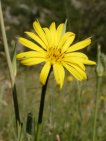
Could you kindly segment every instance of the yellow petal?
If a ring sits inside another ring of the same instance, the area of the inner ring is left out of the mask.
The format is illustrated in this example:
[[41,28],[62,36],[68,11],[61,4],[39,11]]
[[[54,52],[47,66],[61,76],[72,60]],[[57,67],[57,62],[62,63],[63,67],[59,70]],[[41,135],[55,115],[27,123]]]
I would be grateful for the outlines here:
[[74,57],[66,57],[65,59],[64,57],[62,61],[70,65],[71,64],[77,65],[78,66],[83,70],[85,70],[85,66],[84,66],[82,61],[81,63],[81,58],[76,57],[78,58]]
[[60,24],[57,28],[57,44],[58,44],[62,36],[63,31],[64,27],[64,24]]
[[87,55],[83,54],[85,53],[77,52],[74,52],[70,53],[65,54],[64,58],[65,57],[78,57],[86,59],[88,59]]
[[82,77],[82,80],[88,79],[87,78],[85,71],[82,70],[79,66],[71,64],[72,67],[75,68]]
[[57,84],[61,85],[60,86],[60,88],[62,88],[64,80],[65,74],[65,72],[63,66],[60,64],[54,64],[53,67],[54,74]]
[[46,56],[46,52],[44,51],[40,52],[32,51],[26,51],[28,52],[23,52],[16,55],[16,58],[19,59],[30,58],[35,57],[44,58]]
[[86,73],[85,76],[83,71],[83,73],[78,71],[80,70],[75,68],[75,67],[68,65],[65,63],[63,63],[63,66],[74,76],[77,80],[81,80],[85,77]]
[[47,62],[42,69],[40,75],[40,82],[44,85],[45,84],[50,71],[51,67],[51,66],[50,62]]
[[56,46],[57,40],[57,35],[55,22],[54,22],[50,25],[50,29],[49,27],[50,31],[51,37],[51,46],[54,47]]
[[96,62],[89,60],[83,60],[83,63],[89,65],[95,65],[96,63]]
[[36,33],[29,32],[24,32],[35,41],[40,45],[42,46],[40,47],[44,47],[42,48],[47,49],[47,47],[43,41],[39,38],[40,37],[35,34]]
[[66,32],[61,38],[61,39],[58,45],[58,48],[62,48],[65,43],[69,37],[75,36],[75,34],[71,32]]
[[73,34],[73,35],[69,37],[65,43],[62,48],[62,52],[65,52],[69,47],[71,45],[75,38],[75,34]]
[[64,62],[67,63],[67,64],[72,66],[73,65],[77,66],[84,71],[86,70],[86,69],[83,63],[79,62],[80,63],[73,63],[75,62],[71,63],[72,62]]
[[46,60],[43,58],[28,58],[21,61],[21,63],[25,65],[30,66],[38,64],[44,62]]
[[96,63],[96,62],[86,59],[88,58],[75,57],[67,57],[63,59],[63,60],[71,62],[81,63],[91,65],[95,65]]
[[56,64],[54,64],[53,67],[54,76],[58,85],[60,84],[60,80],[57,67],[56,68]]
[[[80,64],[80,63],[83,63],[83,64],[94,65],[96,64],[96,62],[92,61],[91,60],[88,60],[87,56],[83,56],[84,54],[82,54],[82,57],[80,55],[79,56],[76,56],[75,57],[73,56],[71,57],[71,55],[70,56],[64,56],[64,58],[62,59],[63,61],[70,62],[70,63],[74,63],[74,64]],[[71,54],[71,53],[70,53]],[[73,54],[74,54],[74,53]]]
[[71,52],[79,50],[84,48],[91,44],[91,39],[89,38],[86,39],[81,41],[73,45],[68,48],[67,52]]
[[41,27],[40,23],[37,21],[36,20],[33,24],[33,26],[36,32],[44,43],[47,45],[48,45],[48,44],[45,33],[44,32],[42,28]]
[[47,28],[43,28],[44,31],[46,35],[47,40],[49,45],[48,48],[51,47],[51,40],[52,42],[51,38],[51,34],[49,29]]
[[52,23],[49,28],[51,32],[55,32],[56,31],[56,27],[55,22],[52,22]]
[[38,51],[42,51],[43,49],[34,43],[30,41],[27,39],[23,38],[19,38],[19,42],[26,47],[31,49],[34,50]]

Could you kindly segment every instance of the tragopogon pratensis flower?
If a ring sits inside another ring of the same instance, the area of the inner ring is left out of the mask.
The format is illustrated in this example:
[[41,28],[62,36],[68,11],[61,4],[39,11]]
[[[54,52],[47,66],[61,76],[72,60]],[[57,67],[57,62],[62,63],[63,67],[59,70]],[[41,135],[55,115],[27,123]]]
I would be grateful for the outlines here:
[[24,46],[32,50],[20,53],[16,56],[21,62],[24,65],[30,66],[35,65],[40,63],[45,62],[40,74],[40,82],[44,85],[46,82],[51,67],[53,68],[54,76],[58,85],[62,88],[64,81],[65,73],[65,69],[66,69],[78,80],[83,80],[87,78],[87,76],[85,70],[85,64],[91,65],[95,65],[96,63],[93,61],[89,60],[87,56],[83,53],[77,51],[86,47],[91,44],[91,39],[89,38],[86,39],[74,44],[72,44],[75,38],[75,34],[72,32],[64,32],[63,33],[65,24],[63,23],[61,24],[56,28],[55,22],[52,23],[49,28],[42,28],[39,22],[37,21],[36,20],[33,24],[33,25],[35,32],[36,33],[30,32],[25,32],[32,40],[33,38],[33,42],[25,38],[20,37],[19,40],[20,43]]

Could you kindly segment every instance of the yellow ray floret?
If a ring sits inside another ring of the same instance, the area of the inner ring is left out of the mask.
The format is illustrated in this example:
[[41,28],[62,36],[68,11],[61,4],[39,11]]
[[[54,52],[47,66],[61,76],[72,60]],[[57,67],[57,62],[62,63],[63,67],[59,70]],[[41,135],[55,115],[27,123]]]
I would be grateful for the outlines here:
[[58,85],[60,85],[60,88],[62,88],[64,80],[65,74],[65,72],[63,66],[60,64],[54,64],[53,67],[54,75]]
[[68,48],[67,52],[71,52],[79,50],[84,48],[91,44],[91,40],[92,39],[88,38],[75,44]]
[[79,43],[72,44],[75,38],[75,34],[72,32],[64,32],[65,28],[66,28],[64,23],[60,24],[57,28],[55,22],[52,23],[49,28],[46,27],[44,28],[43,29],[38,21],[34,21],[33,25],[35,32],[36,33],[30,32],[24,32],[34,41],[31,41],[25,38],[21,37],[19,38],[19,42],[24,46],[32,50],[29,51],[20,53],[16,56],[18,60],[20,60],[23,65],[31,66],[34,65],[44,62],[45,62],[40,74],[40,83],[41,81],[42,85],[45,85],[47,79],[51,68],[53,68],[54,76],[57,83],[60,87],[61,89],[62,87],[64,82],[65,74],[65,69],[66,69],[78,80],[82,80],[87,79],[87,76],[85,71],[86,69],[85,64],[88,65],[94,65],[97,63],[88,59],[90,58],[88,58],[85,54],[78,51],[90,45],[91,43],[91,38],[88,38],[84,40],[77,42]]
[[35,33],[29,32],[24,32],[30,37],[42,47],[46,50],[47,48],[46,49],[46,44],[39,38],[41,37],[38,37]]
[[30,41],[27,39],[23,38],[19,38],[19,42],[26,47],[36,51],[41,51],[42,49],[43,48],[39,48],[41,47],[37,45],[31,41]]
[[33,24],[33,26],[35,30],[35,31],[45,44],[48,45],[48,44],[47,40],[46,35],[41,27],[40,23],[37,21],[36,20]]
[[50,62],[47,62],[43,67],[41,72],[40,75],[40,79],[42,84],[44,85],[45,84],[49,73],[51,68],[51,66]]

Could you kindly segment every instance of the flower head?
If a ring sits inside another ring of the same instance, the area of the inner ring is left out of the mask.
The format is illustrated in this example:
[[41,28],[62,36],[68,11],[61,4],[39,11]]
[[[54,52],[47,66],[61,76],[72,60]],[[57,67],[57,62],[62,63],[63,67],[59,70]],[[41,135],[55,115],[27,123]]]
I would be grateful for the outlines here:
[[77,51],[86,47],[91,44],[91,39],[89,38],[86,39],[72,45],[71,45],[75,38],[75,34],[72,32],[62,32],[64,31],[64,27],[65,25],[63,23],[61,24],[56,28],[56,26],[54,22],[51,24],[49,28],[42,28],[39,22],[37,21],[36,20],[33,24],[33,25],[35,32],[36,33],[29,32],[25,32],[34,42],[31,41],[25,38],[20,37],[19,40],[20,43],[24,46],[32,50],[30,51],[20,53],[16,56],[17,58],[18,59],[22,61],[20,62],[24,65],[30,66],[38,64],[42,62],[45,62],[45,65],[44,65],[40,74],[40,80],[43,85],[45,84],[51,67],[53,68],[54,76],[56,80],[57,84],[59,84],[61,88],[63,85],[65,74],[65,70],[63,69],[67,69],[77,80],[82,80],[87,78],[85,71],[85,64],[92,65],[97,64],[93,61],[89,60],[87,56],[83,53]]

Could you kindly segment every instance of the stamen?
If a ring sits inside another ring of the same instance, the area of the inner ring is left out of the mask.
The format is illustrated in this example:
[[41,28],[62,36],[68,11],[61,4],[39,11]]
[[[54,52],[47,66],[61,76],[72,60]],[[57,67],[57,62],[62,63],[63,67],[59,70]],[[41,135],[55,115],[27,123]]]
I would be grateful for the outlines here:
[[48,50],[47,60],[48,60],[53,64],[57,62],[61,62],[62,59],[64,55],[61,51],[61,49],[53,48],[52,48]]

